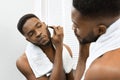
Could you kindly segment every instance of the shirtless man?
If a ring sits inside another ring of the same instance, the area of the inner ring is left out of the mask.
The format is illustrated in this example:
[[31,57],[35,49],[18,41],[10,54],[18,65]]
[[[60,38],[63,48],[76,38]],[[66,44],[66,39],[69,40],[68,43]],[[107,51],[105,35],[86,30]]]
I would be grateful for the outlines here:
[[[25,51],[22,55],[23,56],[20,56],[16,63],[16,65],[20,72],[25,76],[27,80],[73,80],[72,71],[72,69],[67,73],[66,74],[63,66],[64,62],[63,58],[62,58],[65,53],[64,53],[63,49],[66,48],[68,50],[68,54],[69,54],[71,58],[72,54],[70,53],[72,53],[70,49],[67,45],[63,44],[63,38],[64,34],[63,32],[63,28],[59,26],[53,26],[49,27],[53,29],[53,34],[52,38],[48,29],[48,26],[43,22],[41,22],[37,16],[33,14],[27,14],[22,17],[21,18],[18,23],[17,27],[19,31],[26,39],[28,41],[35,46],[36,46],[41,49],[48,58],[53,65],[52,70],[45,74],[41,76],[36,76],[37,72],[36,74],[29,63],[29,60]],[[41,65],[35,68],[37,68],[42,67],[40,66],[46,67],[46,66],[39,64]],[[43,61],[42,61],[42,63],[47,63]],[[46,75],[49,74],[50,72],[50,75]],[[50,66],[48,65],[47,65],[48,67]],[[45,71],[44,69],[43,72]],[[34,54],[33,52],[32,54]],[[72,63],[71,61],[70,63]],[[39,70],[38,72],[40,72]]]
[[79,58],[77,67],[75,75],[75,80],[120,80],[120,37],[120,0],[73,0],[73,8],[72,13],[73,29],[75,34],[79,42],[80,47],[79,52]]

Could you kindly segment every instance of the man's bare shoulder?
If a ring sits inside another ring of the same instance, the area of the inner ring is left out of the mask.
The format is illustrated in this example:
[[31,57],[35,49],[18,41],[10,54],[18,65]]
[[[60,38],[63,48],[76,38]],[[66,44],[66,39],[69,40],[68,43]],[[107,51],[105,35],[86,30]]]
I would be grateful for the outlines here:
[[91,65],[86,74],[86,80],[120,80],[120,75],[119,77],[120,73],[120,49],[115,49],[117,50],[113,50],[106,53],[102,56],[95,60]]
[[71,49],[68,45],[64,44],[62,45],[65,46],[65,47],[68,51],[72,58],[72,53]]
[[28,71],[26,70],[31,67],[29,65],[27,59],[27,58],[25,54],[26,53],[22,54],[18,59],[17,58],[16,65],[19,71],[23,73]]
[[[35,77],[33,73],[33,72],[30,67],[26,56],[25,53],[23,54],[17,59],[16,64],[17,67],[20,72],[29,80],[29,78],[36,78]],[[35,79],[33,79],[33,80],[34,80]]]
[[23,54],[17,59],[16,64],[16,65],[18,69],[27,79],[28,80],[48,80],[48,76],[47,78],[45,75],[41,77],[37,78],[35,76],[31,68],[30,67],[26,56],[25,53]]
[[25,53],[21,55],[16,61],[16,65],[18,69],[24,68],[29,65],[28,64],[27,58],[25,54]]

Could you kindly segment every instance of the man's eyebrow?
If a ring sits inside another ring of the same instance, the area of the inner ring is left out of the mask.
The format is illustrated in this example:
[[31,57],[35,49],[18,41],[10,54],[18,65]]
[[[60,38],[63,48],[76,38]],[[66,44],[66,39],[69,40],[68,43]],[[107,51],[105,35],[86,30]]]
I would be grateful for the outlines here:
[[76,26],[77,24],[73,19],[72,21]]
[[36,26],[41,23],[39,22],[38,22],[34,24],[36,25],[34,26]]

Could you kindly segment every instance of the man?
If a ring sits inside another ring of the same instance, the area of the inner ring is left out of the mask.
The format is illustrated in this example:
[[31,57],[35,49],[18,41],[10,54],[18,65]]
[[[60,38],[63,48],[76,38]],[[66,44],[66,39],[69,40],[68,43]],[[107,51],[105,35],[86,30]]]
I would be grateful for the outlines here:
[[[17,27],[20,32],[26,39],[26,40],[30,42],[26,49],[26,50],[22,56],[18,59],[16,63],[17,67],[22,74],[28,79],[26,80],[73,80],[72,71],[72,60],[71,56],[72,56],[70,48],[67,45],[63,44],[63,36],[64,36],[63,32],[63,28],[59,26],[48,27],[45,23],[40,21],[38,17],[33,14],[27,14],[22,17],[21,18],[18,23]],[[48,28],[52,28],[53,30],[53,36],[51,37],[50,33],[48,29]]]
[[79,42],[80,46],[79,53],[79,57],[78,64],[76,70],[75,76],[75,80],[120,80],[120,0],[73,0],[73,8],[72,13],[73,29],[75,34]]

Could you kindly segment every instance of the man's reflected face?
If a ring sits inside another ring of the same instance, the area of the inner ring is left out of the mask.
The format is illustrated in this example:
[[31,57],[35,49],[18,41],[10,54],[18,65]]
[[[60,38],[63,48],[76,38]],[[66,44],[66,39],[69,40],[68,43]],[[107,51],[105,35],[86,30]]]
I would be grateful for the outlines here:
[[28,41],[29,41],[35,44],[40,45],[46,45],[50,40],[50,35],[48,29],[48,28],[44,22],[42,22],[38,19],[34,17],[29,19],[25,22],[25,23],[23,27],[23,31],[24,35]]

